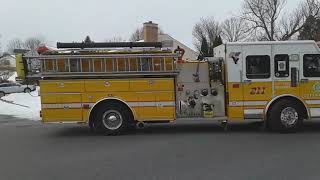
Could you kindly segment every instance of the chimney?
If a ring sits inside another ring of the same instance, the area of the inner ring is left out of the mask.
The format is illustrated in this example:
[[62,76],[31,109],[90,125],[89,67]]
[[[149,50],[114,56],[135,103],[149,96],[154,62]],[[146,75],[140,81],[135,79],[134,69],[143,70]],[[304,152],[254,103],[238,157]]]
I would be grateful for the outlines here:
[[144,42],[158,42],[158,24],[156,24],[151,21],[144,23]]

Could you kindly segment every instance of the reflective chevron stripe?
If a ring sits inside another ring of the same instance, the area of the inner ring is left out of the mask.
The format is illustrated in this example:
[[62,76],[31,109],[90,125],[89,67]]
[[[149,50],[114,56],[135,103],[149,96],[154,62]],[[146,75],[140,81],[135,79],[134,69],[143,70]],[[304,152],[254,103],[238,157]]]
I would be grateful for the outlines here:
[[229,103],[229,106],[231,107],[235,107],[250,106],[263,106],[267,105],[268,101],[233,101]]
[[[42,108],[45,109],[77,109],[81,108],[85,105],[89,105],[91,109],[95,104],[96,103],[71,103],[69,104],[42,104]],[[127,104],[131,107],[175,107],[175,102],[171,101],[167,101],[169,102],[128,102]]]
[[42,109],[77,109],[82,108],[82,104],[80,103],[72,103],[70,104],[42,104]]
[[320,100],[306,100],[306,104],[311,105],[319,105],[320,104]]

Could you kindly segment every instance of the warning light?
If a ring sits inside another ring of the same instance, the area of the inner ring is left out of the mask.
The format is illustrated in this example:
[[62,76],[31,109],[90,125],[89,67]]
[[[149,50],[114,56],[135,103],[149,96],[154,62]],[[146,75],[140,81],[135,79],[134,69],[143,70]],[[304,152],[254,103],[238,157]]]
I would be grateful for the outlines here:
[[240,88],[240,84],[233,84],[233,88]]

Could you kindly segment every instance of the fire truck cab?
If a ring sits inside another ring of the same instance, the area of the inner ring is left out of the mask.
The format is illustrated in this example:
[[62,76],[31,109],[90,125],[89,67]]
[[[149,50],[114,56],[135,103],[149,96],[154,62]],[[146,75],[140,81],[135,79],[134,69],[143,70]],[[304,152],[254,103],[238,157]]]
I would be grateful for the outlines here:
[[259,42],[237,43],[228,43],[214,49],[215,57],[225,58],[227,86],[226,94],[228,119],[242,121],[242,120],[259,119],[266,121],[267,126],[273,130],[280,131],[294,131],[298,129],[304,120],[308,120],[312,118],[318,118],[320,115],[319,107],[320,68],[320,50],[316,43],[312,41],[288,41],[284,42]]
[[[137,125],[141,126],[145,123],[166,123],[182,120],[211,120],[226,123],[231,121],[240,122],[263,121],[269,129],[282,132],[287,131],[293,132],[298,130],[303,121],[320,117],[320,50],[314,41],[290,41],[286,42],[265,42],[227,43],[214,49],[214,57],[206,58],[202,60],[187,61],[183,60],[183,49],[174,50],[163,48],[161,43],[92,43],[88,44],[80,43],[59,43],[60,50],[49,51],[37,56],[17,55],[17,65],[19,78],[28,80],[38,78],[40,83],[40,92],[42,108],[42,122],[47,123],[87,123],[92,129],[110,134],[117,134]],[[144,49],[135,49],[142,46]]]

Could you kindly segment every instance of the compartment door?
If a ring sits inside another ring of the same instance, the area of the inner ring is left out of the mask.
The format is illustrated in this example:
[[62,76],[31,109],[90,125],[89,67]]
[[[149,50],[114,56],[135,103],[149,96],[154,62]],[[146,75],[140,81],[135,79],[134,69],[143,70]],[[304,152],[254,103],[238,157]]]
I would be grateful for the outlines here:
[[149,92],[138,92],[137,94],[138,98],[138,102],[134,105],[131,106],[138,106],[138,116],[139,120],[148,121],[154,120],[157,119],[158,115],[157,111],[156,94],[157,93]]
[[174,120],[175,118],[175,102],[174,91],[170,91],[166,92],[161,92],[157,93],[157,100],[156,104],[157,108],[157,118],[164,120]]
[[81,122],[83,121],[82,110],[83,110],[81,100],[81,94],[44,94],[41,96],[42,110],[42,118],[43,122]]
[[175,104],[174,83],[174,79],[164,78],[158,79],[150,79],[132,80],[130,83],[130,87],[131,91],[137,91],[138,102],[132,105],[139,106],[138,114],[139,120],[148,121],[158,121],[175,120]]

